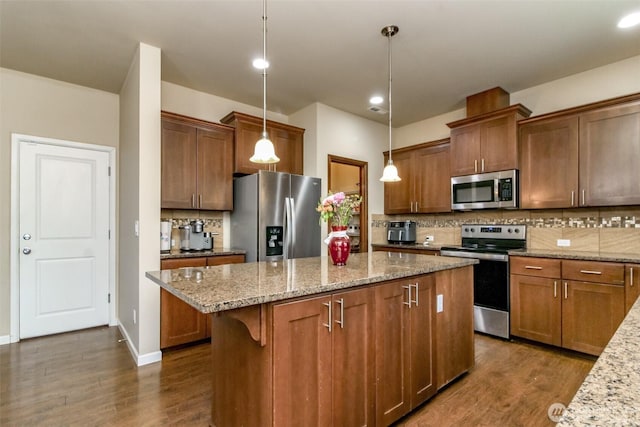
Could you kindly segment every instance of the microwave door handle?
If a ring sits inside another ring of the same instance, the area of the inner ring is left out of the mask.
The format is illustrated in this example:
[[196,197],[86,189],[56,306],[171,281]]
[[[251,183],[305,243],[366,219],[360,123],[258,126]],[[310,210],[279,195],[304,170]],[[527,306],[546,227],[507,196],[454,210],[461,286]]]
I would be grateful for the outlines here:
[[494,196],[494,201],[496,202],[500,201],[501,185],[501,183],[499,179],[497,178],[493,181],[495,182],[494,187],[495,191]]

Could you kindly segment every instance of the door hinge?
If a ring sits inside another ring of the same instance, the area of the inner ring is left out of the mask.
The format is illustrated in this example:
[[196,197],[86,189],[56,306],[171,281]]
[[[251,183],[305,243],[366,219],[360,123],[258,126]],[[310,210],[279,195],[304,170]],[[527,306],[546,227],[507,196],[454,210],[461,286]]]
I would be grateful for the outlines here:
[[112,302],[111,301],[111,295],[112,294],[108,293],[108,303]]
[[108,231],[108,240],[110,240],[111,236],[110,229]]
[[108,166],[108,176],[111,176],[111,168],[112,167]]

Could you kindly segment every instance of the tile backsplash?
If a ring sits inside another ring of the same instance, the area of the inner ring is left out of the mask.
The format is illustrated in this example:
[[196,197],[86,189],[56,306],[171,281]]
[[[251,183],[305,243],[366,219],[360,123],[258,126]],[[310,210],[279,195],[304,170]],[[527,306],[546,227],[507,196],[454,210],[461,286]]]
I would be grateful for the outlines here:
[[[476,224],[480,223],[499,224],[527,224],[527,247],[534,249],[545,249],[575,251],[593,251],[627,253],[640,253],[640,206],[614,208],[592,208],[559,210],[486,210],[427,215],[372,215],[372,231],[371,242],[376,243],[386,243],[386,225],[389,220],[412,220],[417,222],[417,241],[422,243],[427,235],[435,236],[434,245],[457,245],[461,243],[460,228],[461,224]],[[557,247],[557,239],[570,240],[570,247]]]
[[180,236],[178,227],[182,225],[186,225],[193,220],[200,219],[204,221],[204,231],[219,234],[214,236],[214,248],[222,249],[223,245],[223,212],[219,211],[176,210],[166,209],[161,209],[161,221],[172,221],[172,229],[171,236],[173,249],[179,248],[180,244]]

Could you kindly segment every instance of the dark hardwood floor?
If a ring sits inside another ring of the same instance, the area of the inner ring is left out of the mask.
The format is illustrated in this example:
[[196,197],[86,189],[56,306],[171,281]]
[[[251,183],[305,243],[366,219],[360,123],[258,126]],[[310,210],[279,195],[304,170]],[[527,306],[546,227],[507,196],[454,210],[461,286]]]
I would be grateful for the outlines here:
[[[210,420],[210,397],[211,389],[209,347],[207,343],[164,353],[162,362],[137,368],[133,362],[125,343],[118,342],[121,336],[117,329],[106,327],[22,341],[16,344],[0,346],[0,426],[143,426],[176,425],[207,426]],[[452,384],[424,406],[415,411],[397,424],[403,426],[545,426],[554,425],[546,416],[547,407],[554,402],[568,403],[592,366],[595,359],[519,342],[509,342],[476,335],[476,366],[471,373]]]

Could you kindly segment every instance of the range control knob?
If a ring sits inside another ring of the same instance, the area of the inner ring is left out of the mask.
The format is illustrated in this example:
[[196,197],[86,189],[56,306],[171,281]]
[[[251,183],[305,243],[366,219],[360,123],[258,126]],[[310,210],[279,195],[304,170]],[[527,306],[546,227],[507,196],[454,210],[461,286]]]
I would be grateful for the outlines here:
[[519,229],[515,229],[515,232],[518,233],[521,231]]
[[475,232],[475,229],[473,228],[470,229],[471,232]]
[[469,232],[469,228],[467,227],[465,227],[464,230],[465,232]]
[[510,228],[508,228],[507,231],[508,233],[512,233],[514,231]]

